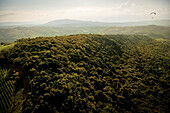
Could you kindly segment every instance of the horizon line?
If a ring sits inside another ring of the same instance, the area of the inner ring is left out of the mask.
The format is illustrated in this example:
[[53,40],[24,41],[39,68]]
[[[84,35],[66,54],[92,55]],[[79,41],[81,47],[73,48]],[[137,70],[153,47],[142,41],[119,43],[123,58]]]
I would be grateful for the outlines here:
[[67,20],[78,21],[89,22],[93,22],[106,23],[121,23],[134,22],[139,22],[152,21],[166,21],[170,20],[170,19],[160,19],[162,20],[158,19],[154,19],[156,20],[151,19],[147,20],[133,21],[121,21],[107,22],[102,21],[88,20],[72,19],[70,18],[71,19],[68,18],[64,18],[66,19],[59,19],[48,21],[49,22],[44,22],[40,23],[32,21],[22,21],[16,22],[18,21],[12,22],[7,21],[9,22],[0,22],[1,24],[4,23],[21,23],[34,24],[44,24],[55,21]]

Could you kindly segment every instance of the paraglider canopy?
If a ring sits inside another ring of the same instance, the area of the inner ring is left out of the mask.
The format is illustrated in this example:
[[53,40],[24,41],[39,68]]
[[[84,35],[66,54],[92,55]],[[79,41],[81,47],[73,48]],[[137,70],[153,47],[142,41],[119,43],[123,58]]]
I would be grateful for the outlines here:
[[156,16],[156,12],[151,12],[150,15],[155,14]]
[[152,20],[156,14],[156,12],[151,12],[150,15],[152,15]]

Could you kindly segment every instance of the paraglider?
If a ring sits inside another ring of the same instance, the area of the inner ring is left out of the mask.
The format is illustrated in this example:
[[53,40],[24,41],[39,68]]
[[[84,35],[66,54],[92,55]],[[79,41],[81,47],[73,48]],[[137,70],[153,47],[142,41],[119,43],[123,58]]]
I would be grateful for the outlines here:
[[151,12],[150,15],[152,15],[152,20],[156,14],[156,12]]

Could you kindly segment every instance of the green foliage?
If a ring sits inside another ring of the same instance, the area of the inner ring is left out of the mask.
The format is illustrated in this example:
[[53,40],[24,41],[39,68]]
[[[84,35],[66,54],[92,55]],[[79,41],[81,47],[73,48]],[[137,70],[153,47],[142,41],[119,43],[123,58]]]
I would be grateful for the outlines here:
[[169,91],[170,83],[169,85],[170,71],[170,49],[169,42],[160,42],[144,36],[132,35],[91,35],[80,34],[78,35],[47,37],[39,37],[32,39],[22,39],[17,41],[17,43],[11,51],[4,51],[2,54],[18,65],[22,65],[32,79],[33,89],[32,93],[23,108],[23,112],[73,112],[168,112],[169,110],[168,106],[170,101],[169,98],[170,94]]
[[3,50],[7,50],[11,48],[16,44],[14,43],[10,43],[12,44],[6,44],[8,45],[3,44],[5,45],[0,45],[0,52]]

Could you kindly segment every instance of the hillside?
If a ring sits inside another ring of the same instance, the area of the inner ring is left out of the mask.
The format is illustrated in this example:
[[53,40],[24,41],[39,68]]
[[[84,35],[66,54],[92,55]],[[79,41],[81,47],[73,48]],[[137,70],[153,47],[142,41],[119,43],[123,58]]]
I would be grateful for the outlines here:
[[[22,107],[15,110],[22,110],[22,112],[26,113],[35,112],[33,113],[46,112],[52,113],[61,112],[69,113],[78,112],[92,112],[96,113],[101,112],[137,112],[141,113],[146,112],[170,112],[169,106],[170,102],[170,94],[169,89],[170,85],[169,77],[170,79],[170,46],[169,41],[160,42],[146,36],[134,35],[109,35],[80,34],[76,35],[63,36],[49,37],[42,37],[22,39],[18,40],[13,48],[0,52],[2,57],[16,67],[20,67],[19,71],[10,71],[9,78],[15,78],[16,82],[23,85],[19,87],[15,86],[18,92],[23,87],[25,92]],[[31,81],[27,82],[30,77]]]
[[111,26],[113,24],[107,23],[98,22],[86,21],[74,20],[68,19],[65,19],[61,20],[57,20],[51,21],[42,25],[39,26],[57,27],[74,27],[72,26],[77,27],[93,26],[109,26],[110,25]]
[[140,21],[124,22],[105,22],[89,21],[76,20],[70,19],[62,19],[58,20],[59,19],[51,21],[50,21],[46,23],[42,24],[38,24],[31,22],[0,22],[0,28],[6,28],[23,27],[88,27],[86,26],[93,27],[112,27],[112,26],[116,27],[120,27],[137,26],[145,26],[150,25],[165,26],[170,27],[170,20],[156,20]]
[[166,26],[170,26],[170,20],[159,20],[145,21],[129,22],[117,22],[113,23],[109,22],[111,23],[102,22],[86,21],[77,20],[67,19],[63,19],[59,20],[56,20],[48,22],[42,25],[39,26],[55,27],[74,27],[72,26],[77,27],[84,27],[88,26],[95,27],[93,26],[100,27],[109,27],[113,26],[120,27],[135,26],[144,26],[151,25]]
[[25,27],[7,28],[1,28],[0,31],[0,42],[12,42],[18,40],[16,39],[25,38],[31,38],[35,37],[44,36],[44,37],[49,36],[53,37],[57,35],[59,36],[63,35],[78,34],[87,34],[91,33],[96,34],[135,34],[146,35],[156,39],[162,39],[169,40],[170,38],[170,27],[168,27],[149,25],[151,26],[145,26],[127,27],[89,27],[91,26],[83,27]]

